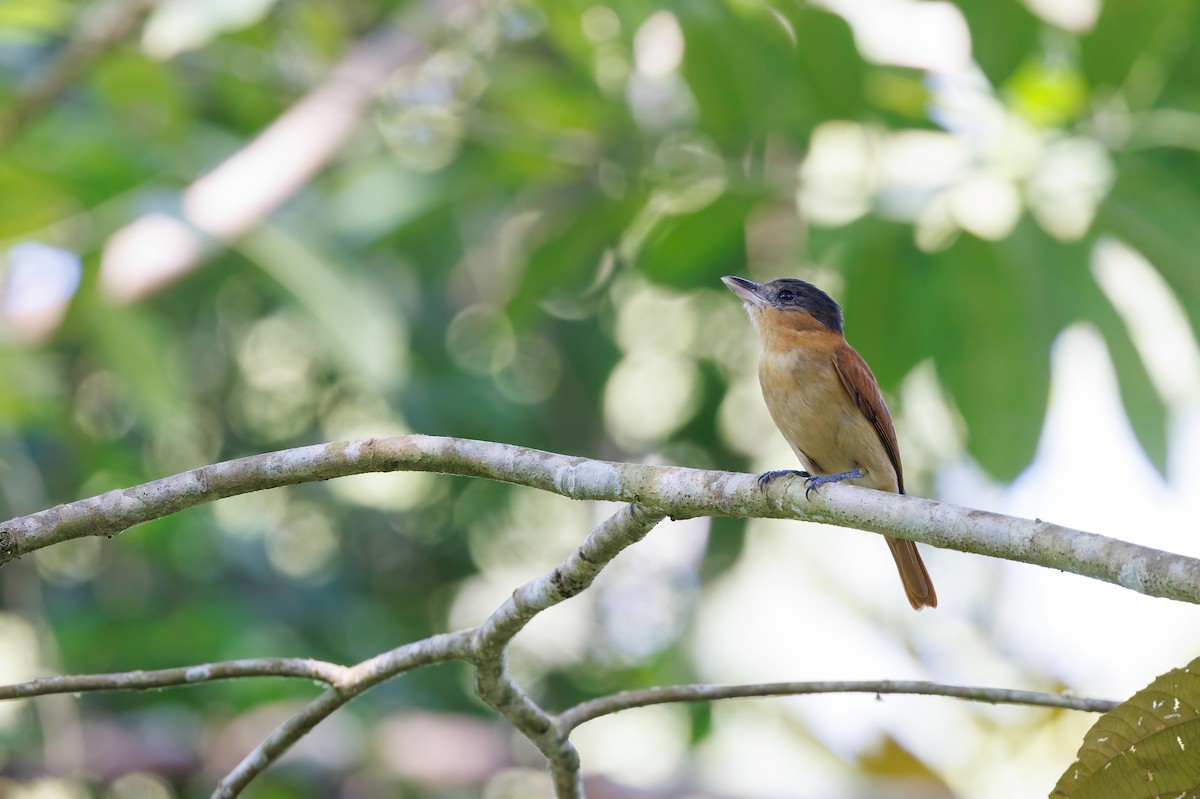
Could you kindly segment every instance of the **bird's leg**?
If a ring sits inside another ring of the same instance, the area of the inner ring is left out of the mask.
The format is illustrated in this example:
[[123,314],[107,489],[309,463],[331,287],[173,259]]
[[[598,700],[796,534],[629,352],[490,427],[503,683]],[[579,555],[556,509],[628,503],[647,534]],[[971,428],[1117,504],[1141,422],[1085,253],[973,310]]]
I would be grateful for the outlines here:
[[805,493],[806,499],[809,499],[812,491],[825,484],[839,482],[846,479],[852,479],[864,477],[862,469],[857,467],[852,470],[835,474],[810,476],[806,479],[805,484],[806,488]]
[[806,471],[786,469],[788,470],[774,470],[765,472],[758,477],[758,485],[761,490],[765,490],[768,483],[772,480],[778,477],[790,475],[794,475],[808,479],[812,479],[812,476]]

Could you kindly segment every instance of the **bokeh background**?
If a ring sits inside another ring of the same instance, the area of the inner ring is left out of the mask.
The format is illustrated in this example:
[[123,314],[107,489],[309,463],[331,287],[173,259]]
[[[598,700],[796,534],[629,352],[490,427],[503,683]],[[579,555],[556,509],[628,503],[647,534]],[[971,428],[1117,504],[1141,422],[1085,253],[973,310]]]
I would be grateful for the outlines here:
[[[896,418],[911,493],[1054,521],[1198,556],[1200,245],[1200,24],[1195,2],[1115,0],[743,0],[251,1],[5,0],[0,9],[0,508],[12,516],[226,458],[332,439],[411,432],[474,437],[602,458],[754,471],[794,465],[760,402],[751,329],[720,275],[807,277],[845,305],[848,338],[875,368]],[[942,607],[917,615],[907,607],[884,544],[870,534],[787,522],[704,520],[664,524],[614,563],[591,591],[541,616],[514,644],[513,670],[550,709],[619,689],[689,681],[912,678],[1123,697],[1197,654],[1197,610],[1034,567],[926,549]],[[227,500],[123,533],[46,549],[0,570],[0,681],[261,656],[306,656],[348,663],[442,630],[478,624],[515,586],[554,565],[610,508],[480,481],[425,475],[366,476]],[[576,732],[593,797],[1003,797],[1045,795],[1071,761],[1091,716],[924,698],[830,696],[649,708],[594,722]],[[0,705],[0,794],[23,799],[206,797],[216,779],[315,690],[283,681],[243,681],[145,694],[50,698]],[[453,664],[413,674],[374,691],[328,721],[250,790],[253,797],[546,797],[539,758],[472,696],[468,670]]]

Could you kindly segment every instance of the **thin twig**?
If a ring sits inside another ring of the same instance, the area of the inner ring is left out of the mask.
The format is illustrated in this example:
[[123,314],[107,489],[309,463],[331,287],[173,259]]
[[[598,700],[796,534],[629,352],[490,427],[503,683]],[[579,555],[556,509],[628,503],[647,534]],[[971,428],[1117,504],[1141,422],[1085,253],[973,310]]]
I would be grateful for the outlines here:
[[332,713],[361,693],[391,677],[427,665],[466,657],[470,645],[472,630],[438,635],[402,646],[364,662],[349,670],[341,679],[276,729],[220,781],[211,795],[212,799],[232,799],[238,796],[251,781],[277,760],[293,745]]
[[240,795],[247,785],[322,721],[352,698],[330,688],[273,731],[271,735],[256,747],[231,771],[219,782],[211,795],[211,799],[232,799]]
[[50,676],[15,684],[0,686],[0,700],[57,694],[105,691],[146,690],[239,678],[258,677],[304,678],[332,685],[342,680],[348,671],[346,667],[327,662],[301,658],[264,658],[227,661],[155,670],[137,670],[117,673]]
[[944,696],[992,704],[1010,704],[1045,707],[1093,712],[1107,712],[1120,704],[1115,701],[1042,692],[995,688],[948,685],[922,681],[885,681],[786,682],[734,685],[693,684],[625,691],[580,703],[559,714],[557,720],[561,734],[568,734],[581,724],[606,715],[630,709],[665,703],[709,701],[736,698],[839,693],[898,694]]
[[0,525],[0,564],[49,545],[89,535],[114,535],[136,524],[165,516],[188,507],[237,494],[367,472],[421,471],[481,477],[539,488],[573,498],[633,502],[679,519],[702,515],[799,519],[853,527],[942,547],[1044,566],[1105,581],[1148,595],[1200,604],[1200,560],[1061,526],[841,484],[825,486],[807,501],[803,488],[790,480],[775,481],[763,492],[752,475],[664,466],[600,461],[491,442],[415,435],[332,443],[263,454],[217,464],[20,517]]
[[[576,726],[601,715],[655,703],[822,692],[911,693],[956,696],[972,700],[1095,710],[1107,710],[1113,703],[1023,691],[895,682],[786,683],[742,686],[682,686],[626,692],[582,703],[556,716],[545,711],[512,680],[505,656],[510,642],[537,613],[583,591],[619,552],[640,540],[664,516],[718,515],[788,517],[845,523],[942,545],[957,538],[985,551],[1007,547],[1018,550],[1014,558],[1040,562],[1037,558],[1074,544],[1071,556],[1085,565],[1077,573],[1104,572],[1115,553],[1133,557],[1140,589],[1161,588],[1161,573],[1174,563],[1169,590],[1196,602],[1196,561],[1064,528],[845,486],[829,486],[810,503],[785,480],[761,492],[753,475],[597,461],[488,442],[418,436],[336,443],[271,453],[210,466],[15,519],[0,527],[0,560],[85,535],[112,535],[130,526],[204,502],[251,491],[372,471],[418,470],[483,477],[536,487],[581,499],[630,499],[634,501],[606,520],[558,567],[522,586],[478,628],[440,635],[393,649],[351,667],[304,660],[236,661],[152,672],[45,678],[0,690],[0,698],[66,691],[144,688],[270,673],[322,680],[330,687],[277,729],[218,784],[213,799],[231,799],[322,720],[366,689],[414,668],[453,659],[467,660],[476,667],[476,690],[547,756],[558,799],[583,799],[579,757],[568,736]],[[1060,559],[1046,558],[1044,564],[1065,568]]]
[[523,585],[480,626],[473,637],[476,693],[504,716],[538,748],[549,761],[557,799],[582,799],[583,793],[579,755],[554,718],[533,701],[512,679],[507,669],[506,650],[511,640],[536,614],[585,590],[605,566],[622,550],[641,540],[665,515],[634,505],[627,505],[604,521],[555,569]]

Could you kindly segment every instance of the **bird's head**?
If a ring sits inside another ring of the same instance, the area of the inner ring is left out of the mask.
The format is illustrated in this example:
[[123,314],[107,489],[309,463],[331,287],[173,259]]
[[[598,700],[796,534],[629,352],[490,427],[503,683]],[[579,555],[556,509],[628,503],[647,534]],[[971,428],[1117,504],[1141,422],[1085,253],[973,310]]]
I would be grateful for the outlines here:
[[782,324],[797,330],[826,330],[840,335],[843,331],[842,311],[836,302],[826,293],[810,283],[795,278],[781,278],[759,284],[737,276],[725,276],[721,280],[732,292],[742,299],[749,315],[761,332],[765,325]]

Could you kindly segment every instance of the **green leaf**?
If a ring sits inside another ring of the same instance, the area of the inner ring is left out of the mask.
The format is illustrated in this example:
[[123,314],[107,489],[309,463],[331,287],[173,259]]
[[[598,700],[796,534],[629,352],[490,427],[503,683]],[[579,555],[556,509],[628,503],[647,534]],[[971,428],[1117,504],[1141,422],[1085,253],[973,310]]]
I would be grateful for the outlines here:
[[782,4],[797,36],[796,48],[799,70],[808,84],[816,114],[822,119],[855,118],[863,115],[867,107],[864,83],[865,67],[848,24],[842,17],[818,9],[809,4]]
[[113,307],[97,302],[86,308],[90,342],[99,361],[116,375],[150,428],[163,426],[179,416],[190,412],[191,402],[185,386],[178,377],[188,373],[178,366],[181,362],[180,331],[172,325],[172,320],[157,310],[141,306]]
[[551,209],[534,235],[535,246],[531,250],[521,282],[507,309],[515,325],[523,327],[542,305],[549,305],[557,315],[574,318],[590,315],[603,293],[599,291],[611,276],[614,259],[612,252],[620,239],[622,231],[645,201],[644,195],[635,194],[617,199],[605,197],[592,185],[578,184],[562,187],[546,196],[545,208]]
[[809,251],[814,261],[840,267],[847,277],[844,295],[839,297],[845,313],[846,337],[868,362],[882,387],[889,390],[897,385],[918,362],[932,355],[934,347],[930,339],[938,334],[928,328],[924,310],[931,296],[929,282],[932,275],[925,258],[914,246],[910,226],[865,217],[848,228],[830,229],[814,228],[809,234]]
[[1104,297],[1100,297],[1106,308],[1097,307],[1097,313],[1092,318],[1104,337],[1118,380],[1120,394],[1127,417],[1145,454],[1161,475],[1166,475],[1168,450],[1168,409],[1152,380],[1146,367],[1132,340],[1127,326]]
[[[721,146],[744,144],[761,130],[763,116],[771,105],[766,90],[771,84],[772,62],[767,51],[779,48],[787,36],[780,28],[761,39],[759,48],[751,48],[745,35],[728,36],[731,28],[740,27],[739,20],[725,9],[717,8],[714,14],[687,16],[680,20],[686,42],[682,72],[698,104],[702,129],[717,140]],[[788,96],[794,104],[798,99],[792,91],[784,90],[780,96]],[[789,84],[786,76],[791,70],[775,77]]]
[[1175,669],[1155,679],[1151,684],[1111,711],[1103,715],[1086,735],[1075,762],[1063,775],[1050,795],[1052,799],[1156,799],[1160,797],[1195,796],[1200,789],[1200,661],[1200,657],[1181,669]]
[[1176,49],[1177,33],[1194,27],[1194,5],[1183,0],[1166,0],[1154,3],[1145,3],[1138,0],[1105,0],[1094,28],[1080,39],[1080,55],[1086,77],[1093,87],[1105,86],[1126,89],[1125,83],[1138,60],[1149,64],[1155,61],[1153,68],[1163,69],[1162,57]]
[[865,356],[884,389],[894,386],[920,361],[932,358],[939,376],[968,426],[968,451],[989,473],[1001,479],[1012,479],[1029,465],[1035,452],[1049,396],[1049,346],[1066,320],[1046,289],[1052,278],[1044,265],[1057,264],[1060,270],[1072,262],[1066,247],[1054,243],[1026,220],[1009,239],[992,244],[963,234],[947,251],[931,255],[916,250],[909,227],[866,218],[838,235],[828,254],[821,251],[826,236],[815,230],[809,244],[818,260],[842,264],[848,280],[844,302],[847,339]]
[[867,108],[863,82],[864,67],[847,24],[838,16],[800,4],[770,9],[757,7],[738,14],[718,4],[702,4],[680,16],[686,42],[683,73],[698,102],[703,130],[725,147],[741,147],[768,131],[784,131],[805,139],[815,124],[831,119],[862,117]]
[[127,135],[143,137],[143,146],[151,143],[176,145],[185,134],[190,121],[189,96],[173,71],[136,52],[121,51],[103,60],[89,78],[99,110],[108,116],[114,128]]
[[1003,84],[1016,70],[1023,60],[1037,49],[1040,23],[1025,5],[1015,0],[961,0],[956,4],[965,16],[971,35],[973,57],[995,87]]
[[591,77],[579,70],[569,69],[564,64],[531,58],[516,58],[490,66],[487,74],[489,83],[481,101],[485,108],[497,110],[522,123],[521,135],[523,139],[535,139],[560,130],[575,130],[602,133],[609,130],[619,130],[629,122],[626,110],[606,100]]
[[744,195],[726,194],[697,213],[678,217],[668,216],[662,220],[643,246],[638,257],[639,271],[657,282],[685,288],[708,284],[738,265],[746,262],[745,239],[745,217],[757,199]]
[[61,0],[10,0],[0,6],[0,42],[11,46],[20,43],[38,41],[64,28],[73,15],[72,4]]
[[304,233],[264,224],[241,239],[237,247],[264,271],[292,293],[298,301],[326,330],[328,340],[348,368],[372,385],[391,386],[398,380],[401,363],[407,352],[407,331],[395,318],[384,299],[349,275],[339,272],[332,258],[326,258]]
[[930,282],[931,293],[914,313],[928,315],[938,334],[934,347],[934,359],[938,374],[954,399],[968,426],[967,450],[989,473],[1003,480],[1013,479],[1032,462],[1048,402],[1050,374],[1048,350],[1054,332],[1044,308],[1045,297],[1032,274],[1026,274],[1019,259],[1011,258],[1003,246],[987,243],[963,234],[952,248],[933,257],[935,276]]
[[11,164],[0,162],[0,239],[15,238],[52,223],[79,210],[73,198],[52,181],[47,178]]
[[1093,276],[1087,257],[1093,248],[1093,242],[1089,240],[1075,245],[1055,244],[1060,251],[1029,256],[1035,263],[1051,265],[1053,280],[1047,284],[1051,306],[1062,311],[1061,325],[1082,321],[1094,325],[1104,338],[1118,381],[1119,391],[1127,417],[1144,452],[1160,473],[1165,474],[1167,463],[1168,433],[1168,410],[1132,340],[1129,329]]
[[1195,331],[1200,329],[1200,269],[1196,269],[1196,253],[1200,252],[1200,229],[1196,225],[1200,210],[1194,188],[1186,176],[1181,179],[1179,169],[1160,168],[1151,158],[1141,155],[1127,155],[1117,162],[1117,182],[1097,213],[1097,226],[1114,235],[1146,257],[1161,274],[1179,298]]

